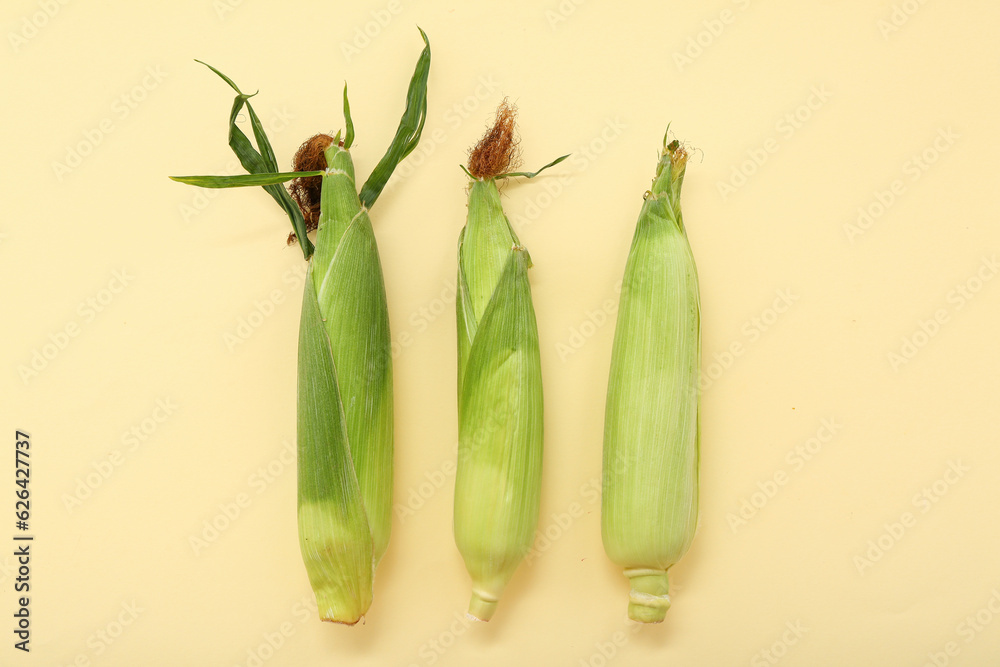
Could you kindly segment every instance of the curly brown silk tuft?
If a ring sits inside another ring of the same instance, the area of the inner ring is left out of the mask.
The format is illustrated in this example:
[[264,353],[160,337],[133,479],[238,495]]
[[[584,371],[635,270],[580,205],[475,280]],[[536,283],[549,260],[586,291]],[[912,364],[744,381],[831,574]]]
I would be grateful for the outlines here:
[[516,108],[505,98],[497,108],[495,122],[489,130],[469,153],[468,169],[473,176],[480,179],[489,179],[516,169],[519,165],[521,156],[519,146],[520,141],[515,129]]
[[[307,232],[317,229],[320,214],[322,180],[321,176],[294,178],[289,185],[290,194],[297,204],[304,218]],[[317,171],[327,169],[325,151],[334,141],[333,137],[325,134],[317,134],[303,143],[294,155],[292,165],[294,171]],[[288,246],[298,241],[293,231],[288,238]]]

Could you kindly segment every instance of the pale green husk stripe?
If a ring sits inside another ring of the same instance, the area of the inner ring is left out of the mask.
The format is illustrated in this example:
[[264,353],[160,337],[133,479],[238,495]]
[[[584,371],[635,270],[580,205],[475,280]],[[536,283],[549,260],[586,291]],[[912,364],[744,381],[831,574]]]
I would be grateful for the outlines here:
[[483,621],[491,619],[502,592],[531,546],[538,518],[542,460],[543,398],[538,335],[527,272],[530,261],[502,209],[495,179],[473,180],[470,186],[467,223],[459,238],[457,319],[458,327],[459,448],[455,495],[454,526],[456,542],[473,582],[469,614]]
[[628,616],[642,622],[661,622],[669,605],[667,570],[683,556],[694,537],[698,513],[699,427],[700,305],[697,272],[681,215],[680,194],[688,154],[676,141],[665,146],[653,186],[642,207],[625,270],[613,348],[606,409],[603,470],[602,533],[606,553],[632,580]]
[[[231,116],[231,145],[251,156],[243,163],[252,174],[222,177],[210,176],[180,177],[174,179],[203,187],[235,187],[264,184],[287,212],[309,264],[301,314],[298,359],[298,521],[300,546],[309,581],[316,595],[320,619],[353,625],[365,615],[372,601],[374,570],[386,549],[390,534],[393,479],[393,414],[390,334],[384,279],[368,209],[373,204],[396,166],[418,143],[426,114],[430,48],[423,30],[424,46],[410,83],[406,108],[393,141],[359,195],[350,151],[354,130],[345,86],[343,101],[347,134],[341,146],[339,132],[325,152],[327,169],[317,172],[279,173],[267,138],[252,111],[251,118],[260,152],[254,151],[245,136],[234,131],[235,116]],[[299,209],[290,212],[284,204],[282,183],[296,176],[322,175],[321,206],[315,247],[308,241]],[[248,103],[241,92],[233,109]]]

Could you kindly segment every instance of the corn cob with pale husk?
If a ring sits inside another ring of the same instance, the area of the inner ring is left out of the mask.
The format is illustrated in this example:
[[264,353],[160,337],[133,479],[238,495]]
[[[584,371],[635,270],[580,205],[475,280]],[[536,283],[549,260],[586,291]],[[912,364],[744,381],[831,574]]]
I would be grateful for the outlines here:
[[531,545],[538,518],[542,456],[542,390],[538,334],[527,273],[531,260],[503,212],[496,181],[513,176],[532,177],[538,173],[511,172],[517,157],[517,142],[514,132],[514,109],[505,102],[498,109],[495,125],[471,152],[467,173],[470,179],[467,223],[459,236],[457,281],[459,451],[456,478],[454,524],[456,542],[473,582],[469,615],[485,622],[493,616],[499,597]]
[[694,536],[698,514],[699,427],[700,303],[696,267],[683,224],[680,205],[680,193],[688,154],[678,142],[665,143],[655,179],[642,207],[625,270],[614,341],[606,408],[603,469],[602,538],[608,557],[623,569],[631,584],[628,617],[641,622],[661,622],[670,604],[667,571],[685,554]]
[[[247,98],[232,81],[217,71],[238,93],[231,117],[230,143],[251,175],[228,177],[183,177],[174,179],[205,187],[265,186],[290,217],[295,235],[309,263],[303,297],[298,354],[298,521],[301,552],[322,620],[353,624],[362,618],[371,605],[374,569],[387,548],[391,522],[393,437],[392,369],[388,315],[381,266],[368,213],[398,162],[416,147],[426,115],[426,89],[431,55],[425,34],[425,45],[408,90],[407,106],[392,144],[358,195],[350,150],[355,134],[344,87],[345,135],[318,135],[303,144],[295,158],[295,172],[279,173],[270,145]],[[258,148],[256,151],[234,121],[244,104],[249,112]],[[293,201],[280,184],[292,180]],[[315,247],[306,233],[317,228]]]

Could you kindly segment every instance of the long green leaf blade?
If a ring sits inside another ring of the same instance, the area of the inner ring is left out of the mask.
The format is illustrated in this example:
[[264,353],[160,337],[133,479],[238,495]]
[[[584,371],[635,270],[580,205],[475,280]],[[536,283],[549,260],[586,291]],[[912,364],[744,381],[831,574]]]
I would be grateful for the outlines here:
[[310,172],[292,172],[218,176],[203,175],[189,176],[171,176],[170,179],[179,182],[206,188],[224,188],[260,186],[283,183],[299,177],[321,176],[326,172],[320,171]]
[[351,115],[348,94],[347,82],[345,82],[343,94],[343,103],[345,122],[345,131],[344,148],[349,150],[353,144],[355,133],[353,122]]
[[423,30],[418,27],[425,46],[418,60],[408,89],[406,106],[396,133],[387,151],[363,186],[360,195],[362,205],[370,209],[377,199],[397,166],[416,146],[419,141],[426,118],[427,106],[427,83],[430,69],[431,55],[429,40]]
[[516,177],[524,177],[530,179],[535,177],[544,171],[562,162],[568,158],[571,154],[567,154],[556,159],[533,172],[510,172],[499,175],[495,177],[496,179]]
[[[261,123],[248,99],[254,95],[242,93],[233,80],[211,65],[199,60],[198,62],[206,66],[221,78],[237,92],[230,113],[228,143],[244,168],[251,174],[270,173],[278,173],[278,167],[272,148]],[[300,210],[284,187],[279,184],[272,183],[262,186],[288,216],[306,259],[312,255],[314,247],[307,234],[305,222]],[[254,148],[247,136],[237,125],[238,116],[244,105],[248,108],[252,129],[260,151]]]

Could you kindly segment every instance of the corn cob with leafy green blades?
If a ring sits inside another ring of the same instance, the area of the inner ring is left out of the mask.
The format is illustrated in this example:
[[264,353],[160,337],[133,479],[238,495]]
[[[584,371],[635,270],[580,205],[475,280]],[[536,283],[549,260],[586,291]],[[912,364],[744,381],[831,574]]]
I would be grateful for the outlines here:
[[454,523],[456,543],[472,579],[473,590],[468,615],[487,622],[493,615],[500,595],[532,543],[538,517],[541,476],[543,415],[539,342],[527,271],[532,262],[503,211],[496,181],[513,176],[531,177],[566,158],[562,157],[534,173],[509,172],[517,158],[517,143],[514,133],[514,110],[504,102],[498,110],[496,124],[471,152],[468,173],[470,179],[467,223],[459,236],[457,281],[459,454],[456,476]]
[[641,622],[661,622],[670,604],[667,571],[686,553],[695,533],[698,514],[700,317],[700,302],[696,267],[681,216],[680,195],[688,153],[677,141],[665,143],[655,179],[642,207],[625,270],[613,348],[606,408],[603,467],[602,536],[607,555],[631,580],[628,617]]
[[[245,94],[213,67],[238,93],[230,119],[230,143],[250,175],[227,177],[199,176],[174,179],[203,187],[264,186],[291,218],[294,233],[309,263],[303,296],[298,353],[298,522],[301,552],[322,620],[353,624],[362,618],[371,605],[374,570],[387,547],[391,523],[393,436],[392,372],[388,314],[380,260],[368,213],[398,163],[417,146],[426,115],[426,91],[431,49],[422,30],[425,45],[410,83],[405,110],[393,142],[358,195],[350,150],[355,134],[344,87],[345,136],[317,135],[301,148],[299,154],[313,153],[316,160],[311,169],[280,173],[265,133]],[[316,246],[309,241],[303,212],[280,183],[295,179],[303,193],[302,178],[321,178]],[[234,121],[244,104],[248,110],[259,150],[255,150]]]

